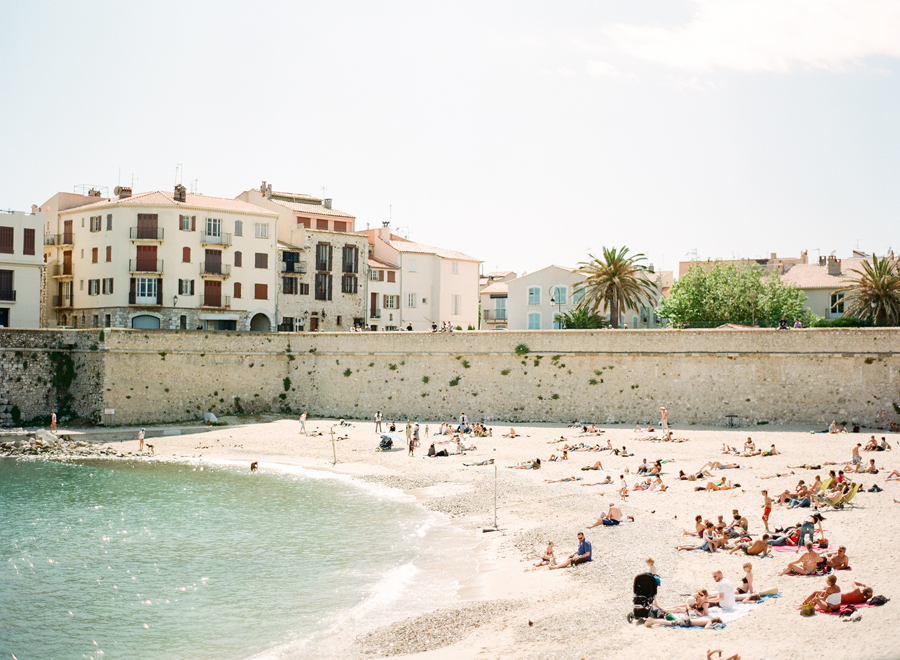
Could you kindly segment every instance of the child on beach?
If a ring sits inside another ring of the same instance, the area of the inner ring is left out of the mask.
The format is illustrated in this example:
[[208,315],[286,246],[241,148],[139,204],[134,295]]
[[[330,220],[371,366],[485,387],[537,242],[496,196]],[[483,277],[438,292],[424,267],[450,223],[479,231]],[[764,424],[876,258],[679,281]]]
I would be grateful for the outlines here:
[[625,499],[628,495],[628,489],[627,484],[624,478],[624,475],[620,475],[619,490],[619,494],[622,499]]

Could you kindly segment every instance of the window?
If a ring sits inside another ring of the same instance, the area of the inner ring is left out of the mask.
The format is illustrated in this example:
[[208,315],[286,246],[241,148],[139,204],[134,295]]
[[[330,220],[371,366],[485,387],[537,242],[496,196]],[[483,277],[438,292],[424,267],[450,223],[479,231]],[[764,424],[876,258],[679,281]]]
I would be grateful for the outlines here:
[[461,295],[457,294],[451,294],[451,315],[457,315],[461,314]]
[[338,315],[336,318],[336,324],[337,326],[341,326],[342,324],[342,316]]
[[93,315],[93,327],[99,327],[99,315]]
[[135,278],[135,284],[136,302],[139,304],[155,304],[157,300],[158,282],[157,278]]
[[417,295],[416,293],[407,293],[407,308],[416,308]]
[[191,259],[191,248],[189,247],[183,247],[182,253],[183,252],[182,258],[183,262],[184,263],[190,263]]
[[383,281],[378,278],[382,276],[383,276],[383,271],[373,269],[371,270],[370,271],[370,280],[373,281]]
[[79,283],[79,290],[84,290],[84,285],[85,281],[84,280],[80,280]]
[[242,252],[238,251],[237,250],[234,254],[234,266],[237,267],[242,267]]
[[422,305],[427,304],[427,299],[426,297],[422,297],[421,300]]
[[255,268],[264,269],[268,268],[268,253],[255,253]]
[[831,314],[835,316],[839,316],[843,314],[844,310],[844,293],[835,293],[831,295],[830,302],[831,303],[830,310]]
[[111,327],[111,316],[110,314],[106,314],[104,318],[104,326],[108,328],[109,327]]
[[339,232],[346,232],[348,224],[347,222],[338,221],[334,221],[334,231]]
[[23,255],[35,255],[35,230],[32,228],[25,228],[23,238]]
[[327,230],[329,229],[328,220],[318,219],[317,218],[316,224],[316,228],[319,230]]
[[242,221],[238,220],[236,220],[234,226],[234,235],[237,236],[242,236]]
[[102,220],[102,216],[90,216],[90,232],[98,232],[101,230]]
[[91,262],[94,263],[98,263],[99,255],[99,248],[95,247],[93,247],[91,253]]
[[267,290],[267,284],[255,284],[254,289],[254,298],[258,300],[264,300],[268,299]]
[[329,273],[317,273],[315,276],[315,300],[332,300],[332,275]]
[[255,223],[255,238],[268,238],[268,223]]
[[321,271],[331,271],[332,267],[332,246],[328,243],[318,243],[316,247],[316,270]]
[[180,215],[180,229],[183,231],[195,231],[196,223],[196,216],[192,216]]
[[102,293],[106,295],[113,294],[113,278],[104,278],[102,281]]
[[309,284],[307,283],[301,283],[303,282],[299,283],[299,294],[302,295],[309,295]]
[[537,330],[541,329],[541,313],[528,313],[528,330]]
[[221,227],[222,223],[221,219],[213,218],[206,218],[206,236],[221,238]]
[[357,246],[353,245],[345,245],[342,250],[342,268],[344,273],[358,273],[358,255],[359,251]]
[[572,297],[572,304],[577,305],[584,297],[584,287],[578,287],[573,290]]
[[112,260],[112,246],[106,246],[105,257],[106,262],[111,262]]
[[298,217],[297,220],[297,225],[301,225],[307,229],[311,229],[311,219],[309,218],[304,218]]
[[281,332],[294,332],[294,317],[283,317],[281,323],[277,329]]
[[357,293],[358,287],[358,281],[356,276],[352,275],[342,275],[342,293],[354,294]]
[[235,282],[234,284],[233,297],[236,299],[240,299],[242,294],[241,283],[239,282]]
[[112,221],[113,217],[112,214],[107,214],[107,218],[106,229],[107,231],[112,230]]
[[553,287],[552,298],[552,304],[557,305],[563,305],[567,304],[567,286],[558,286]]
[[13,254],[14,236],[14,231],[13,227],[0,227],[0,253]]
[[451,264],[451,270],[452,274],[457,274],[459,273],[458,262],[453,261]]
[[396,280],[396,272],[394,271],[388,271],[387,274],[387,281],[390,283],[394,283]]
[[296,295],[298,292],[298,279],[295,277],[282,277],[282,293],[290,295]]
[[383,302],[383,307],[387,309],[396,309],[399,307],[398,300],[399,296],[393,295],[384,295]]
[[194,280],[185,280],[179,279],[179,288],[178,295],[191,296],[195,294],[195,287]]
[[408,272],[416,272],[416,259],[412,258],[408,260]]
[[185,315],[180,315],[179,320],[179,325],[180,329],[185,330],[187,329],[187,316]]
[[88,295],[94,296],[95,295],[99,295],[100,291],[100,279],[88,279]]
[[528,287],[528,305],[532,306],[541,304],[541,289],[538,287]]

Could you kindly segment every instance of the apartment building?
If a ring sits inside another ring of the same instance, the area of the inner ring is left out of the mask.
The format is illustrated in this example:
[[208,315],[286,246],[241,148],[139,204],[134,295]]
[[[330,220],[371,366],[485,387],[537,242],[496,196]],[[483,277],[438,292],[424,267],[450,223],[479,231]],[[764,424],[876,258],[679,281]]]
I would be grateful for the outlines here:
[[408,329],[411,325],[414,330],[430,330],[433,324],[448,322],[455,327],[467,328],[478,328],[479,278],[479,260],[460,252],[418,243],[391,233],[389,224],[385,223],[381,228],[366,229],[363,233],[368,239],[370,256],[383,263],[396,265],[400,278],[399,324],[390,325]]
[[236,199],[277,214],[277,247],[279,282],[276,294],[276,310],[279,321],[278,329],[282,331],[345,331],[366,325],[367,242],[365,237],[355,232],[355,216],[332,208],[332,201],[305,194],[273,191],[270,183],[262,182],[261,188],[244,191]]
[[402,326],[400,299],[401,290],[400,281],[400,266],[382,261],[370,256],[368,260],[369,269],[368,292],[369,303],[367,307],[367,326],[369,330],[374,331],[382,330],[389,331],[400,330]]
[[825,319],[834,319],[843,316],[845,292],[839,291],[859,277],[858,271],[863,271],[862,263],[871,260],[871,256],[854,251],[851,258],[840,259],[833,256],[822,256],[815,264],[803,263],[794,266],[779,276],[783,283],[797,286],[807,297],[805,306],[818,316]]
[[276,230],[277,214],[238,200],[187,193],[183,186],[176,185],[173,192],[155,191],[132,195],[131,188],[117,187],[115,197],[84,204],[82,200],[58,194],[43,206],[46,218],[45,252],[50,271],[51,307],[50,325],[74,327],[108,327],[269,331],[275,329],[276,253]]
[[479,285],[480,307],[481,312],[480,329],[488,329],[501,330],[506,329],[508,320],[507,311],[508,289],[507,283],[517,277],[514,271],[498,271],[481,274]]
[[42,230],[42,216],[38,214],[38,207],[33,207],[31,214],[15,211],[0,211],[0,328],[42,328],[43,308],[42,301],[45,295],[43,253],[39,247]]

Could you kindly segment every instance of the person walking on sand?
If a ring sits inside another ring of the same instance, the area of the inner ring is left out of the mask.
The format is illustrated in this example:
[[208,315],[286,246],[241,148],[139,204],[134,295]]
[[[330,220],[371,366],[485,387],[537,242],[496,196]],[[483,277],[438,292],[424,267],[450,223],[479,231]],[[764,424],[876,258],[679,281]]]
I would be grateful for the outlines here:
[[382,430],[382,425],[383,417],[381,412],[377,411],[374,417],[375,427],[375,432],[379,434]]
[[624,478],[624,475],[620,475],[619,490],[619,494],[622,499],[625,499],[628,495],[627,488],[627,483]]
[[668,412],[666,407],[662,406],[659,409],[661,417],[661,421],[660,424],[661,428],[664,433],[668,431]]
[[304,411],[299,418],[299,422],[301,426],[301,434],[307,435],[306,423],[307,417],[307,413],[308,412]]
[[772,502],[771,498],[767,495],[767,490],[763,490],[762,494],[764,498],[764,502],[763,506],[764,510],[762,517],[764,524],[766,533],[769,531],[768,524],[769,516],[771,512],[772,506]]
[[51,411],[51,422],[50,429],[52,433],[56,433],[57,431],[57,417],[55,411]]
[[142,452],[144,451],[145,439],[145,429],[141,428],[138,434],[139,446],[139,451]]

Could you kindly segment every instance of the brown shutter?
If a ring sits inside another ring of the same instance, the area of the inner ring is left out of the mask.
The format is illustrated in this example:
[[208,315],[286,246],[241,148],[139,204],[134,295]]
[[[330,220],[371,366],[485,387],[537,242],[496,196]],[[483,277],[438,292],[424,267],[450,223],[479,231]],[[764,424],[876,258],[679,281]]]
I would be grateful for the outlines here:
[[157,281],[157,305],[163,305],[163,281],[160,277]]
[[191,219],[191,231],[196,231],[196,216],[192,216]]
[[195,282],[194,280],[190,280],[190,294],[191,296],[195,295]]
[[114,280],[113,278],[109,278],[108,283],[109,281],[108,288],[108,292],[109,294],[113,294],[113,286]]
[[14,235],[14,231],[13,227],[0,227],[0,253],[13,254]]
[[129,304],[136,304],[136,278],[130,278]]
[[240,299],[241,297],[241,283],[239,282],[235,282],[234,285],[234,293],[233,297],[236,299]]
[[24,236],[23,255],[35,255],[35,230],[32,228],[24,228]]

